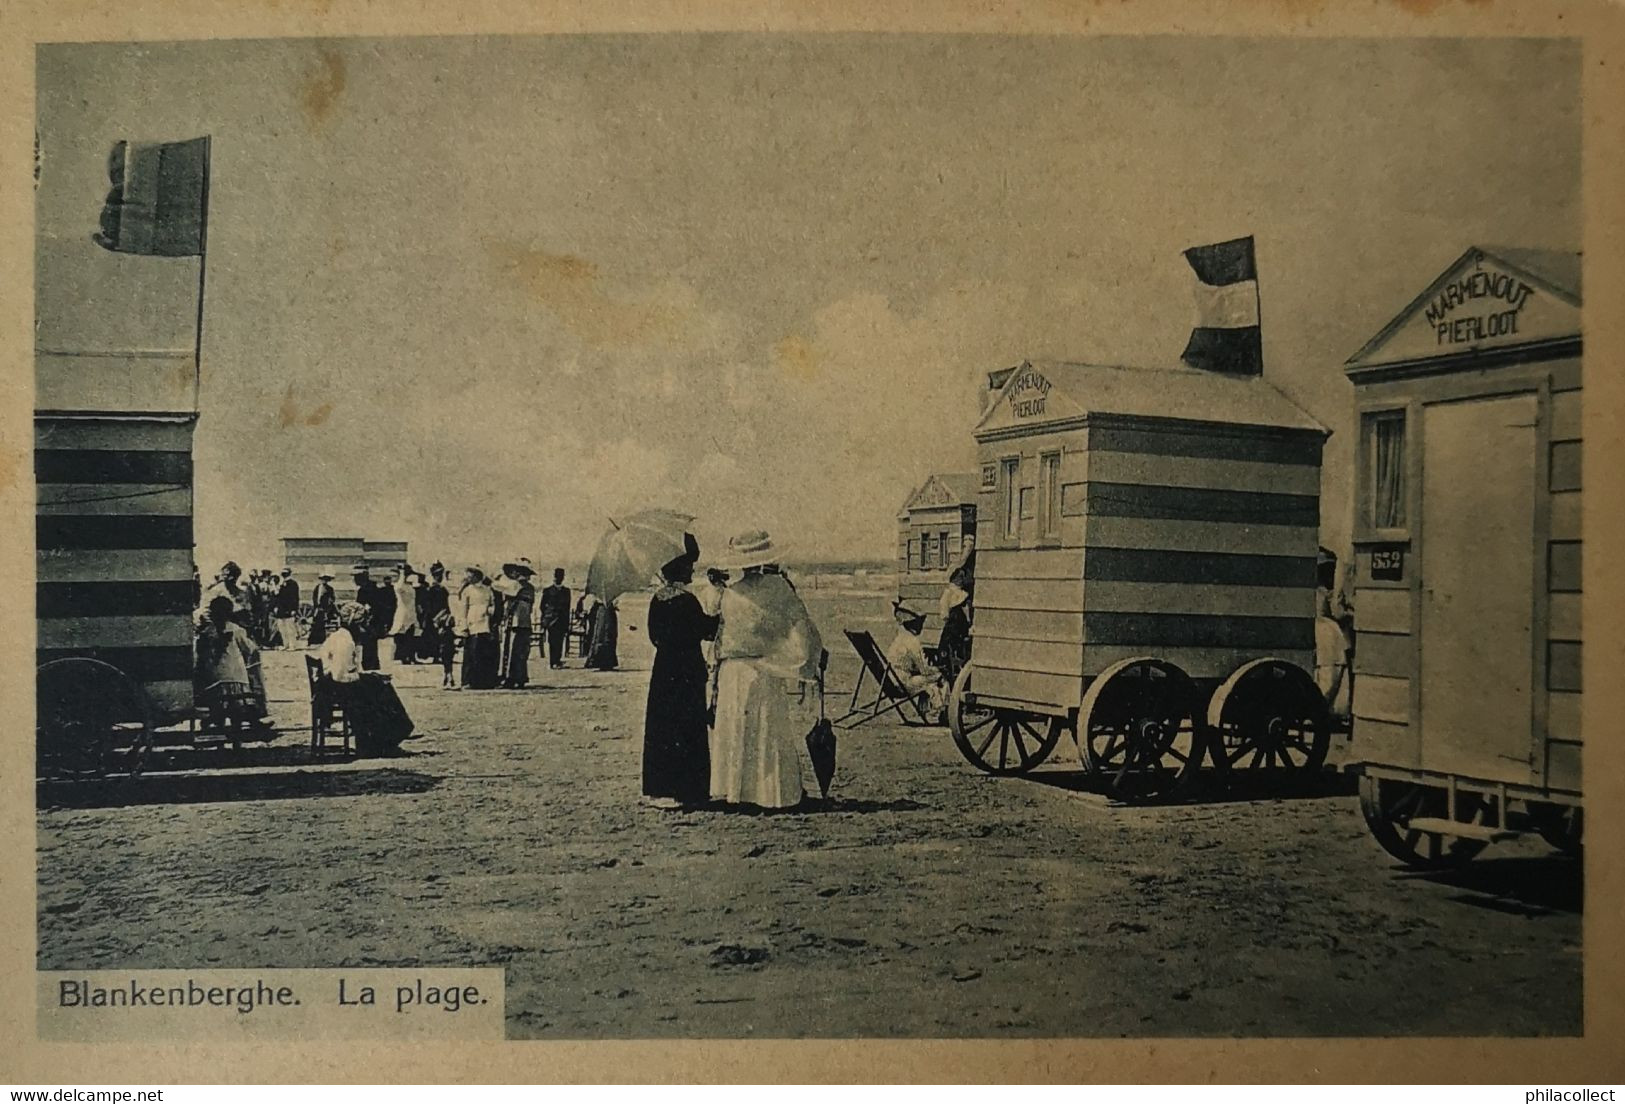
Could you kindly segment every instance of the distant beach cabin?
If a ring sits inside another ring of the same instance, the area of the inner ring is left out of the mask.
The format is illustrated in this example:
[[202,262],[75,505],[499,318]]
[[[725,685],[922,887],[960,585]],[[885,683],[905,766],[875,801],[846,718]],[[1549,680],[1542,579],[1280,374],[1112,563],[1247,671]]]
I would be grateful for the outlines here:
[[977,480],[973,473],[934,473],[912,492],[898,514],[898,595],[928,615],[927,630],[933,637],[940,628],[939,602],[950,571],[974,543],[977,519]]

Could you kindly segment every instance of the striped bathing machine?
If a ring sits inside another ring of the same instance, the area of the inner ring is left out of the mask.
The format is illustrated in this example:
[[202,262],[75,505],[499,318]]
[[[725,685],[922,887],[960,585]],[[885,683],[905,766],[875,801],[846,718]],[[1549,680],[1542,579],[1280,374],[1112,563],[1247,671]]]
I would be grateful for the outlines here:
[[1223,767],[1318,768],[1328,741],[1322,702],[1313,682],[1321,450],[1328,432],[1263,379],[1189,370],[1030,362],[991,375],[988,404],[975,434],[980,456],[973,666],[962,673],[949,714],[958,744],[973,764],[995,773],[1023,773],[1044,760],[1067,729],[1076,734],[1086,762],[1125,795],[1146,795],[1189,783],[1206,758]]
[[93,759],[107,752],[121,725],[148,729],[190,717],[193,706],[193,547],[192,414],[38,413],[35,418],[37,656],[42,766],[61,750],[61,739],[89,739],[94,745]]

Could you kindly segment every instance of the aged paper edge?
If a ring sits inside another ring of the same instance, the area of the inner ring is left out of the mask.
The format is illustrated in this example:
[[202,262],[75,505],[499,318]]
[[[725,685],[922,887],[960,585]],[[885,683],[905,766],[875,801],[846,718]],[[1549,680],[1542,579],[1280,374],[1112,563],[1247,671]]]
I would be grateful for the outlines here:
[[1507,36],[1574,37],[1584,40],[1583,208],[1587,298],[1585,467],[1595,482],[1625,470],[1621,413],[1625,403],[1625,313],[1607,306],[1625,302],[1625,228],[1620,217],[1625,188],[1625,7],[1596,0],[1264,0],[927,3],[846,0],[762,5],[740,0],[659,0],[593,4],[543,0],[468,0],[456,5],[356,0],[123,0],[119,3],[12,0],[0,16],[0,165],[0,255],[8,259],[0,290],[0,367],[8,399],[0,422],[0,547],[15,588],[0,609],[0,634],[11,660],[0,668],[0,714],[14,720],[0,750],[4,846],[0,859],[0,920],[6,932],[0,1003],[0,1070],[6,1081],[52,1083],[691,1081],[1243,1081],[1444,1081],[1562,1084],[1625,1079],[1625,1055],[1614,1041],[1625,1034],[1625,859],[1621,847],[1625,743],[1614,738],[1625,697],[1614,674],[1625,659],[1625,631],[1613,613],[1625,608],[1625,573],[1608,573],[1602,552],[1625,528],[1607,493],[1591,493],[1584,524],[1593,549],[1585,593],[1588,865],[1585,931],[1585,1037],[1578,1039],[835,1041],[520,1042],[493,1044],[270,1043],[229,1047],[47,1044],[37,1041],[34,1022],[35,822],[30,766],[32,599],[31,453],[33,208],[30,184],[36,42],[233,38],[693,31],[851,31],[1356,37]]

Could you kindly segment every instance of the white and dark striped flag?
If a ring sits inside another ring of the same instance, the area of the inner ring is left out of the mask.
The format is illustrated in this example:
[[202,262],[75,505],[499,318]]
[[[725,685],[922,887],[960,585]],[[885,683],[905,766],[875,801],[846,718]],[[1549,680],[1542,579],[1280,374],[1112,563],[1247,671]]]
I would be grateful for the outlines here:
[[1236,375],[1261,375],[1262,357],[1258,289],[1253,237],[1249,236],[1183,251],[1196,276],[1197,321],[1182,356],[1183,362],[1194,368]]

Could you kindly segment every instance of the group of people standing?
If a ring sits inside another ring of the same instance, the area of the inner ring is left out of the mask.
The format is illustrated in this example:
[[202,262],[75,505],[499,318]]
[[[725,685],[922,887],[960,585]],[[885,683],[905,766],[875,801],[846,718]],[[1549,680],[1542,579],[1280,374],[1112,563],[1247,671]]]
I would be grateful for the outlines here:
[[[796,806],[804,799],[799,736],[805,730],[811,689],[820,695],[828,655],[804,603],[781,568],[771,536],[758,529],[730,540],[728,572],[714,571],[702,596],[690,589],[701,550],[691,535],[685,537],[685,552],[661,567],[662,585],[651,601],[647,626],[655,654],[645,716],[642,787],[645,797],[662,807],[689,807],[714,802],[774,810]],[[706,662],[706,642],[713,642],[714,664]],[[731,571],[741,573],[730,585]]]
[[[531,562],[523,557],[505,564],[494,578],[478,565],[467,566],[459,583],[450,581],[445,566],[437,560],[423,576],[404,563],[377,582],[364,562],[352,567],[357,602],[369,612],[367,625],[355,627],[363,670],[378,670],[384,658],[403,664],[431,663],[440,665],[444,689],[521,689],[530,685],[530,650],[536,640],[551,669],[563,669],[572,613],[571,596],[562,567],[554,570],[552,583],[538,591]],[[587,619],[586,667],[615,670],[617,622],[612,605],[584,595],[578,609]],[[340,623],[332,571],[324,571],[312,595],[312,623],[307,644],[317,646]],[[462,650],[460,671],[455,657]]]

